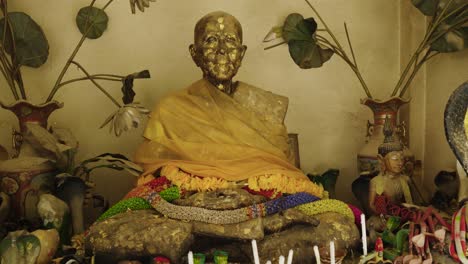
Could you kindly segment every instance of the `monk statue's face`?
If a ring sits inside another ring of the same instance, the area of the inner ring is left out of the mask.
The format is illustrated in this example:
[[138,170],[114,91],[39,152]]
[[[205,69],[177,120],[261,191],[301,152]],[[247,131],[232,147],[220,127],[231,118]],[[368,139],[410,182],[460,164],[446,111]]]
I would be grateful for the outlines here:
[[379,155],[382,160],[384,168],[387,174],[394,175],[398,175],[402,173],[404,166],[405,161],[403,152],[401,151],[393,151],[386,154],[383,158]]
[[230,81],[236,74],[241,64],[247,46],[242,46],[242,29],[239,22],[231,15],[224,12],[213,12],[202,18],[197,24],[195,28],[195,33],[194,44],[190,45],[190,52],[194,61],[197,65],[203,71],[204,77],[211,81],[218,82]]

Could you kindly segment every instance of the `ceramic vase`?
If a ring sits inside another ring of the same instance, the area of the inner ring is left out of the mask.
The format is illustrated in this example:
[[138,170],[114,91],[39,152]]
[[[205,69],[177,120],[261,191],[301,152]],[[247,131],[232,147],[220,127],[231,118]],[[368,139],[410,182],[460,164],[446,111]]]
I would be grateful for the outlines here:
[[369,108],[373,112],[374,122],[368,121],[367,130],[367,140],[358,153],[357,158],[359,178],[353,182],[352,189],[355,196],[360,202],[362,207],[366,213],[370,212],[368,204],[368,191],[370,180],[379,173],[380,167],[379,162],[377,157],[378,153],[378,148],[384,141],[383,127],[387,117],[393,128],[395,138],[403,143],[404,147],[403,151],[405,159],[404,173],[409,176],[413,175],[414,163],[414,154],[406,147],[405,140],[406,131],[405,124],[398,122],[398,114],[400,107],[408,103],[408,100],[398,97],[393,97],[384,101],[368,98],[361,99],[361,103]]
[[384,142],[383,126],[387,117],[388,117],[394,132],[394,137],[401,140],[404,145],[405,166],[405,173],[408,175],[412,175],[414,162],[414,155],[406,146],[405,142],[406,129],[404,123],[398,123],[398,114],[400,107],[408,103],[410,101],[399,97],[393,97],[384,101],[367,98],[364,99],[360,102],[370,108],[373,113],[374,119],[374,123],[368,122],[367,135],[368,139],[365,145],[360,150],[357,156],[359,175],[371,175],[377,173],[380,169],[377,157],[378,146]]
[[12,156],[16,157],[0,163],[0,190],[10,196],[12,212],[10,216],[14,219],[24,218],[31,219],[38,217],[36,207],[40,194],[53,192],[55,185],[55,168],[47,159],[36,156],[32,147],[22,140],[22,136],[27,132],[27,123],[34,123],[46,128],[49,115],[57,109],[61,108],[64,105],[54,101],[45,104],[37,105],[32,104],[28,101],[20,100],[11,105],[0,105],[3,108],[9,110],[17,116],[19,123],[19,131],[13,133],[13,148],[16,153]]

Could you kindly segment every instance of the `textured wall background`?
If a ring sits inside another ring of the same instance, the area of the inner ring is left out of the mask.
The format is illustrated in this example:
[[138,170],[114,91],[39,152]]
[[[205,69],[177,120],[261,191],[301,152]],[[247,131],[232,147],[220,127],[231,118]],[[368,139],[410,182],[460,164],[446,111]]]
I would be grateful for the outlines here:
[[[194,65],[188,52],[188,47],[193,38],[193,28],[197,20],[208,12],[219,10],[227,11],[239,19],[244,29],[244,43],[249,47],[237,79],[289,97],[290,103],[286,124],[290,132],[298,133],[302,168],[306,172],[321,172],[328,168],[337,168],[341,170],[337,188],[338,198],[353,202],[350,184],[356,177],[356,154],[364,142],[366,120],[371,118],[371,111],[359,104],[359,99],[365,95],[353,73],[337,56],[320,69],[301,71],[290,59],[286,46],[264,51],[263,38],[273,25],[280,24],[287,14],[295,11],[307,17],[313,14],[304,1],[298,0],[159,0],[143,13],[131,15],[128,0],[118,0],[106,10],[109,16],[109,28],[99,40],[86,40],[76,59],[92,73],[119,73],[124,74],[149,68],[152,79],[136,81],[137,100],[151,109],[160,97],[170,91],[183,88],[201,77],[201,73]],[[390,94],[400,71],[401,51],[400,30],[400,15],[402,8],[399,1],[375,0],[346,1],[342,0],[312,1],[343,45],[347,46],[342,22],[347,22],[360,68],[375,98],[385,98]],[[141,140],[142,129],[125,134],[119,138],[109,135],[107,129],[97,129],[110,113],[115,110],[113,104],[102,95],[91,83],[83,82],[64,87],[56,96],[57,100],[65,103],[65,107],[51,115],[50,124],[70,128],[81,143],[77,159],[82,160],[104,152],[119,152],[130,157]],[[75,25],[75,16],[79,9],[90,2],[83,0],[15,0],[10,3],[11,9],[28,13],[41,25],[48,38],[50,46],[50,56],[48,61],[41,69],[24,69],[24,79],[33,101],[40,102],[45,99],[66,60],[81,36]],[[431,91],[448,92],[449,88],[454,89],[458,81],[445,82],[445,74],[466,77],[467,53],[462,61],[457,55],[447,57],[430,65],[431,77]],[[114,202],[132,187],[132,177],[112,171],[100,170],[93,175],[98,190]],[[6,111],[0,111],[0,144],[9,146],[11,125],[16,123],[14,117]],[[0,87],[0,100],[9,102],[13,100],[4,87]],[[445,101],[434,94],[434,111],[439,111]],[[446,144],[443,138],[432,139],[425,133],[434,147]],[[112,84],[108,89],[119,98],[120,85]],[[75,77],[81,75],[75,67],[71,67],[67,77]],[[422,114],[421,118],[430,122],[442,117]],[[460,66],[465,67],[465,72],[450,70]],[[416,107],[425,107],[426,103],[422,102]],[[105,1],[98,0],[97,5],[103,5]],[[432,155],[427,147],[425,154]],[[427,124],[428,129],[434,126]]]

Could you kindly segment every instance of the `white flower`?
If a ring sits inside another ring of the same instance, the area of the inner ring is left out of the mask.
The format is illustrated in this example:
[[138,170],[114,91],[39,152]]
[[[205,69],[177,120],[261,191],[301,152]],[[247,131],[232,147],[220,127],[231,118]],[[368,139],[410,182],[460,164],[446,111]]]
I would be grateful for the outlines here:
[[112,129],[117,137],[120,136],[123,131],[127,131],[133,128],[137,128],[141,121],[142,115],[147,115],[150,111],[137,103],[131,103],[121,107],[115,112],[107,118],[100,128],[105,126],[110,122],[110,131],[112,134]]
[[138,8],[141,12],[145,12],[144,11],[145,6],[147,9],[149,6],[150,2],[156,2],[156,0],[130,0],[130,4],[132,13],[135,14],[136,10],[135,6],[136,7],[138,7]]

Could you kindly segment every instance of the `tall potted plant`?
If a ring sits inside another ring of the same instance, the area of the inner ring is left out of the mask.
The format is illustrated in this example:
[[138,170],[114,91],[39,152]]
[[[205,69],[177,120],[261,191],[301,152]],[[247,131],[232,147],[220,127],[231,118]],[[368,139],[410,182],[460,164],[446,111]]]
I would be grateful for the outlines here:
[[[315,17],[305,18],[297,13],[289,14],[282,25],[273,27],[263,41],[268,42],[279,39],[279,43],[270,46],[264,49],[270,49],[283,44],[288,44],[290,56],[299,67],[303,69],[317,68],[322,66],[335,55],[341,58],[351,69],[356,75],[365,93],[366,97],[362,99],[361,103],[370,107],[374,114],[374,123],[368,126],[373,128],[373,132],[368,142],[361,152],[359,168],[361,172],[373,173],[376,169],[376,156],[377,146],[383,141],[382,127],[385,117],[389,116],[394,126],[398,126],[396,120],[399,107],[409,101],[403,98],[416,75],[424,64],[432,58],[442,53],[455,52],[468,48],[468,2],[464,0],[411,0],[414,6],[430,19],[424,36],[408,62],[393,90],[385,100],[374,99],[360,71],[345,22],[344,27],[350,52],[345,49],[316,9],[309,0],[305,1],[323,27],[319,29]],[[402,134],[404,130],[399,126],[399,130]]]
[[[117,111],[111,114],[103,125],[111,124],[111,128],[118,137],[125,130],[138,126],[142,115],[150,112],[143,107],[133,101],[135,94],[133,90],[133,83],[135,79],[146,78],[150,77],[148,70],[124,75],[101,73],[96,74],[88,72],[84,66],[76,60],[76,56],[84,42],[88,39],[97,39],[101,37],[108,27],[108,16],[105,11],[115,0],[101,1],[91,0],[90,4],[80,9],[76,17],[76,25],[81,33],[78,43],[66,61],[55,82],[52,86],[45,102],[35,105],[28,96],[29,87],[24,87],[22,68],[29,67],[38,68],[46,62],[49,54],[49,45],[46,37],[40,26],[28,15],[22,12],[8,12],[8,0],[0,0],[0,8],[3,16],[0,20],[0,71],[14,99],[12,103],[0,102],[0,106],[13,112],[19,120],[19,131],[14,133],[13,159],[8,160],[0,163],[0,190],[13,197],[12,202],[13,207],[18,217],[32,217],[36,216],[35,204],[39,195],[44,192],[50,192],[53,187],[57,168],[63,171],[72,166],[74,154],[78,145],[69,132],[57,129],[51,130],[47,127],[47,121],[50,114],[57,109],[61,108],[63,104],[53,100],[58,91],[68,84],[80,81],[89,81],[116,105]],[[121,102],[112,97],[99,82],[103,81],[110,82],[121,82],[123,97]],[[138,9],[143,12],[153,0],[130,0],[131,9],[133,14]],[[83,73],[83,77],[65,79],[66,73],[71,65],[75,65]],[[99,8],[96,4],[102,4]]]

